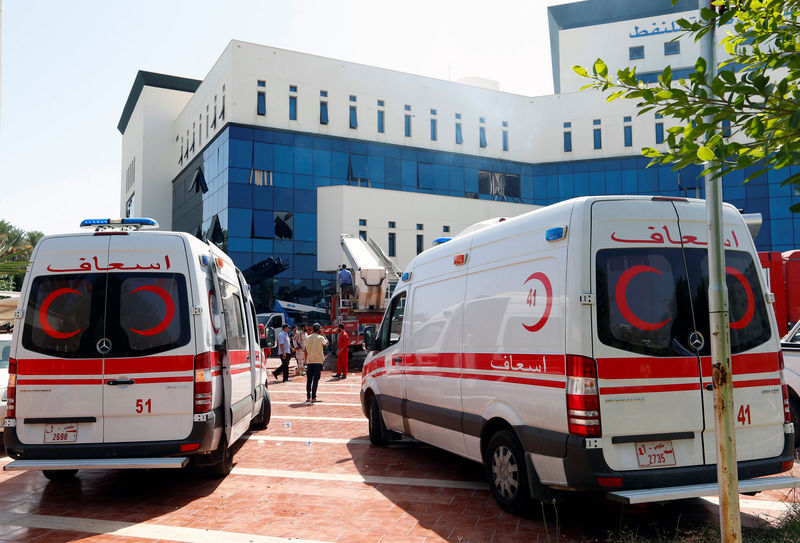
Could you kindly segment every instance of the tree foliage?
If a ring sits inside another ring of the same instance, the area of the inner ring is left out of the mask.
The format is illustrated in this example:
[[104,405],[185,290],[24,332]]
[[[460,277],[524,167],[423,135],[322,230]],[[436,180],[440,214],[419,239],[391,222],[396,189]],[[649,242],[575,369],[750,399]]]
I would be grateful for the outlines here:
[[[676,23],[697,41],[713,30],[724,37],[720,44],[730,57],[717,64],[717,74],[712,77],[706,59],[697,58],[694,72],[685,79],[673,80],[671,67],[667,66],[654,84],[644,84],[637,79],[635,69],[622,68],[613,79],[602,59],[595,61],[591,74],[581,66],[573,66],[574,72],[593,81],[583,87],[611,92],[606,101],[622,98],[637,100],[638,115],[651,111],[673,119],[678,125],[667,128],[666,153],[650,147],[642,149],[642,155],[651,158],[650,164],[671,164],[674,171],[691,164],[703,164],[705,172],[717,178],[731,171],[755,167],[746,182],[773,169],[780,169],[800,162],[800,26],[798,19],[800,0],[716,0],[701,11],[695,23],[682,18]],[[800,173],[786,177],[782,184],[800,183]],[[800,204],[795,204],[790,210],[800,212]]]
[[32,249],[44,234],[38,231],[23,231],[4,220],[0,220],[0,290],[18,290],[21,284]]

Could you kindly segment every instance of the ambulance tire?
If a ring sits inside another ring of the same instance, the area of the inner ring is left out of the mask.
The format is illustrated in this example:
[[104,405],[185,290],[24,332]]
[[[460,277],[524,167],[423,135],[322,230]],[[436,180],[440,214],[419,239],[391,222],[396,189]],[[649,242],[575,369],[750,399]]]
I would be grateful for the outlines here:
[[371,444],[378,446],[386,446],[388,442],[387,435],[387,430],[381,414],[379,405],[376,397],[372,396],[369,413],[369,436]]
[[74,479],[78,471],[77,469],[73,469],[69,470],[43,470],[42,473],[48,480],[56,482],[64,482],[69,481]]
[[271,417],[271,405],[268,397],[265,395],[262,400],[262,405],[258,415],[251,423],[252,429],[261,430],[267,428],[269,422]]
[[795,457],[800,459],[800,401],[792,397],[790,400],[790,411],[791,421],[794,426],[794,437]]
[[212,476],[217,477],[225,477],[231,473],[233,466],[233,452],[232,448],[228,446],[227,439],[223,436],[220,442],[218,452],[221,459],[215,464],[209,465],[209,470]]
[[513,432],[509,430],[500,430],[493,435],[489,441],[485,453],[485,465],[486,475],[492,494],[503,510],[518,516],[523,516],[531,513],[534,500],[530,493],[525,458],[522,448]]

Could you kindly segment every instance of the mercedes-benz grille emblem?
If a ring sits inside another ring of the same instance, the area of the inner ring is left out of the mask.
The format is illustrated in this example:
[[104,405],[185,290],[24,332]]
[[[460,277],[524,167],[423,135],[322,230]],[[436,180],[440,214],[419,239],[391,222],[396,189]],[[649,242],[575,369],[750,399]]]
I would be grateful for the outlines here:
[[692,349],[696,351],[700,351],[704,346],[704,339],[701,333],[697,331],[694,331],[689,334],[689,344]]
[[102,338],[97,342],[96,347],[97,351],[101,354],[104,355],[108,354],[112,348],[112,342],[107,338]]

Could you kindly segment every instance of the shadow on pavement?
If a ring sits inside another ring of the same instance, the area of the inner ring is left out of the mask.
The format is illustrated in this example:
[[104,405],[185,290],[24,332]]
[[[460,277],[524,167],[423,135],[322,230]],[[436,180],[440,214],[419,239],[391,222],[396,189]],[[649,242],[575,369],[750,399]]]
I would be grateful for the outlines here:
[[[591,495],[575,495],[557,504],[536,502],[527,517],[517,517],[503,511],[495,502],[489,490],[473,490],[405,484],[372,483],[374,487],[406,513],[414,517],[421,528],[449,540],[492,541],[631,541],[649,537],[677,540],[688,530],[701,530],[718,522],[718,508],[702,500],[685,500],[661,504],[625,505]],[[385,447],[367,446],[352,443],[348,445],[354,464],[362,476],[387,476],[414,479],[429,479],[485,483],[483,465],[417,442],[405,440]],[[765,522],[755,516],[742,514],[742,523],[748,526],[764,526]],[[365,435],[358,440],[369,439]]]

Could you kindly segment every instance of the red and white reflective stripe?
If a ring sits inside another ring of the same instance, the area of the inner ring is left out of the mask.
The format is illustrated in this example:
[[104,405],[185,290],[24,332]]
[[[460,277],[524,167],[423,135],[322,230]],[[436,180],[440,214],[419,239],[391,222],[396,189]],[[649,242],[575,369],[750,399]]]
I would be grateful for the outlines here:
[[391,363],[392,357],[378,357],[366,364],[363,371],[364,379],[396,372],[411,376],[421,376],[455,378],[530,385],[564,389],[566,384],[565,373],[565,355],[513,353],[426,353],[394,356],[403,356],[403,363],[396,366]]

